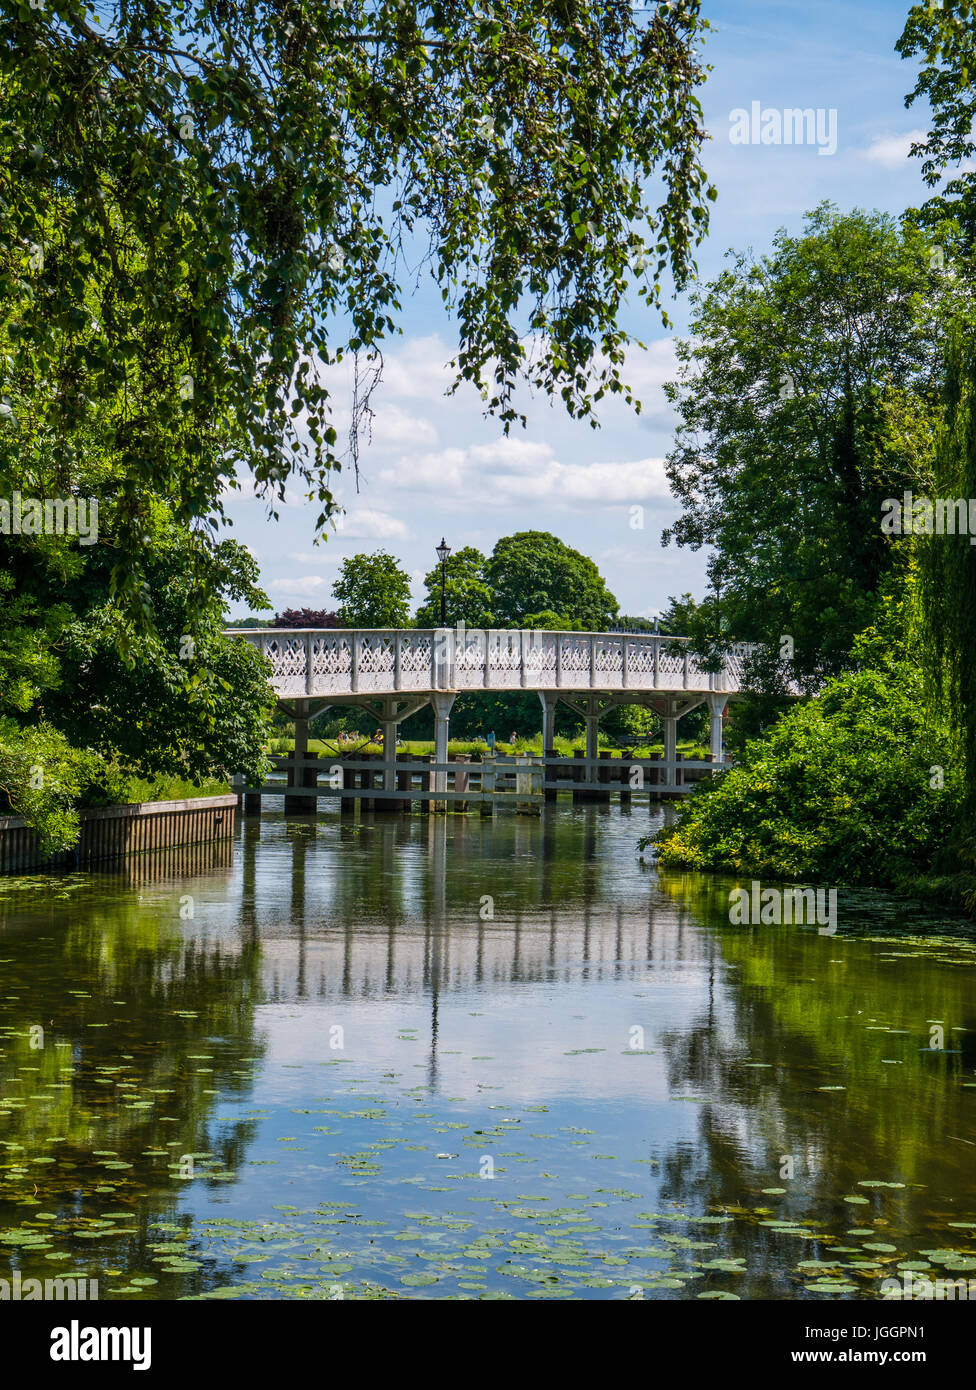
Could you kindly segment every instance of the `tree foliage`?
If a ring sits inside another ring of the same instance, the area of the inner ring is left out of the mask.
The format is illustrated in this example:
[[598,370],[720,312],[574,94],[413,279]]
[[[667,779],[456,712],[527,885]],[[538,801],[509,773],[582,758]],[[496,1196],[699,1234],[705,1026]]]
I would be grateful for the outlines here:
[[[321,503],[320,526],[334,509],[329,471],[342,465],[327,374],[345,354],[363,354],[372,365],[397,324],[405,265],[425,260],[458,324],[456,379],[474,382],[507,427],[519,417],[512,396],[521,380],[562,398],[571,415],[588,416],[604,393],[626,391],[620,372],[628,337],[617,321],[622,300],[633,288],[657,305],[662,278],[685,284],[712,194],[698,158],[705,134],[695,90],[704,76],[697,52],[705,27],[697,0],[662,0],[639,12],[621,0],[561,0],[558,4],[424,0],[106,0],[93,9],[80,0],[1,0],[0,16],[0,323],[11,346],[1,387],[64,458],[67,471],[84,444],[113,462],[119,481],[116,587],[136,611],[142,603],[141,548],[150,498],[164,498],[178,525],[221,518],[224,492],[242,468],[274,506],[290,477]],[[0,427],[17,429],[17,410]]]
[[[494,627],[493,594],[485,578],[486,558],[476,547],[466,546],[453,551],[447,558],[445,568],[446,623],[449,627],[462,623],[468,628],[481,630]],[[418,609],[415,619],[416,627],[436,628],[441,625],[441,565],[439,563],[425,575],[426,599]]]
[[[925,666],[936,701],[957,734],[957,760],[961,758],[967,771],[967,804],[971,859],[976,859],[972,828],[976,805],[976,563],[976,550],[967,534],[913,536],[910,542],[918,557],[921,630],[924,635]],[[945,413],[933,453],[932,494],[942,498],[976,498],[976,332],[959,323],[952,336],[946,353]]]
[[602,631],[615,620],[619,605],[608,589],[594,562],[548,532],[525,531],[498,540],[486,567],[485,576],[494,596],[494,607],[499,627],[525,627],[527,616],[547,612],[566,617],[590,631]]
[[268,625],[276,628],[335,629],[343,626],[339,613],[332,611],[303,609],[286,609],[283,613],[277,614]]
[[782,717],[766,735],[747,744],[740,762],[714,781],[700,784],[657,837],[660,864],[778,879],[810,879],[840,884],[883,883],[929,867],[944,843],[946,825],[959,810],[962,772],[951,756],[952,740],[945,725],[932,720],[926,710],[918,651],[902,639],[910,620],[904,599],[885,610],[884,625],[861,636],[855,648],[861,669],[829,680],[819,694]]
[[380,550],[370,554],[360,553],[343,559],[339,576],[333,585],[333,596],[341,606],[343,626],[351,628],[401,628],[409,625],[410,579],[395,558],[387,552]]
[[[921,173],[929,187],[939,189],[921,211],[921,220],[963,252],[976,247],[976,135],[973,128],[976,117],[976,36],[973,7],[967,0],[944,0],[938,3],[913,4],[895,49],[905,58],[921,60],[915,85],[904,101],[908,108],[921,99],[926,104],[929,128],[924,139],[913,146],[911,153],[922,159]],[[939,188],[948,172],[948,181]]]
[[882,581],[891,564],[891,548],[880,530],[881,502],[916,480],[916,434],[900,429],[906,396],[923,415],[937,413],[941,329],[937,309],[945,286],[925,235],[880,213],[840,213],[826,203],[808,215],[802,236],[777,233],[771,253],[758,259],[732,252],[732,265],[696,297],[691,337],[679,343],[680,377],[666,389],[679,414],[678,438],[666,464],[672,490],[686,510],[664,536],[680,545],[717,547],[709,563],[711,591],[693,611],[701,643],[714,652],[732,640],[762,642],[771,655],[761,676],[767,689],[788,678],[811,688],[848,665],[854,637],[873,620]]

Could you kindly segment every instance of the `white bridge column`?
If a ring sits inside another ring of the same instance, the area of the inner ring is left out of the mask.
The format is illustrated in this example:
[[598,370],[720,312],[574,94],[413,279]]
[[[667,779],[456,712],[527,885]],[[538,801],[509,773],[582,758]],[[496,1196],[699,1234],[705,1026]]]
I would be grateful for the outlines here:
[[383,747],[384,790],[395,789],[393,785],[396,759],[396,753],[397,733],[400,720],[394,716],[382,718]]
[[547,691],[539,691],[538,693],[543,709],[543,720],[542,739],[543,755],[553,752],[554,736],[555,712],[558,697],[555,693]]
[[[585,717],[586,741],[586,760],[594,760],[598,758],[598,738],[600,718],[600,713],[587,713]],[[589,782],[596,779],[596,770],[592,768],[587,768],[585,781]]]
[[[446,764],[448,757],[449,725],[449,715],[456,697],[453,692],[437,692],[430,695],[434,713],[435,747],[434,764]],[[437,771],[433,778],[433,790],[438,793],[447,792],[447,771]],[[431,809],[441,811],[446,810],[446,802],[434,800]]]
[[666,766],[665,779],[665,785],[674,786],[677,782],[676,757],[677,731],[677,716],[671,712],[674,707],[669,700],[668,705],[669,714],[662,716],[664,731],[664,758]]
[[723,694],[710,694],[708,698],[709,715],[710,752],[713,763],[718,763],[722,761],[723,724],[723,716],[728,700],[728,696]]

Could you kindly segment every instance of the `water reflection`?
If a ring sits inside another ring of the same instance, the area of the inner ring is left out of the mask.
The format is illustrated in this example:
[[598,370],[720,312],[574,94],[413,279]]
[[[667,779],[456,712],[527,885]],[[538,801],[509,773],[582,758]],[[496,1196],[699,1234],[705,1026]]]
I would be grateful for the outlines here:
[[247,819],[231,851],[139,857],[117,874],[5,881],[0,888],[0,1249],[25,1273],[86,1272],[111,1296],[243,1295],[368,1296],[627,1296],[636,1283],[651,1297],[790,1296],[876,1296],[880,1275],[934,1247],[976,1264],[972,1181],[976,950],[967,929],[861,893],[842,903],[842,932],[728,924],[728,884],[694,875],[659,876],[635,857],[644,816],[585,806],[548,809],[543,816]]

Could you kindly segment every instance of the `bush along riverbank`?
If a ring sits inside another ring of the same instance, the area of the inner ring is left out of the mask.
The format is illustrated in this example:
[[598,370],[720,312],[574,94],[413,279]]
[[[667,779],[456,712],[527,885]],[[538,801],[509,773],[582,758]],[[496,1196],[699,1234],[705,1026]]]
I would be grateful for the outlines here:
[[144,777],[123,771],[115,762],[90,749],[75,749],[61,733],[44,722],[19,730],[11,721],[0,720],[0,814],[21,817],[30,828],[45,858],[72,850],[79,840],[81,810],[157,802],[177,802],[224,795],[230,791],[229,781],[221,777],[187,778],[165,773]]
[[967,871],[956,831],[963,803],[963,777],[949,729],[932,716],[923,691],[920,664],[901,641],[891,642],[891,631],[870,630],[857,640],[855,671],[829,681],[817,695],[787,712],[761,737],[748,741],[737,764],[715,780],[700,784],[658,835],[641,840],[641,849],[654,845],[660,866],[729,873],[752,878],[885,887],[917,892],[972,912],[976,906],[976,874]]

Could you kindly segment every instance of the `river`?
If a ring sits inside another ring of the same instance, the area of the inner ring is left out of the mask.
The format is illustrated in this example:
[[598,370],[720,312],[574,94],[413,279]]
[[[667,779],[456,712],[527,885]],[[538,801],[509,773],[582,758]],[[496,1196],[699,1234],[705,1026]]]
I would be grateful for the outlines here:
[[968,923],[874,893],[840,891],[837,928],[731,925],[728,880],[659,872],[636,855],[636,840],[666,812],[614,806],[546,807],[543,816],[322,817],[315,822],[270,815],[240,825],[232,846],[134,858],[112,873],[0,879],[0,1277],[97,1279],[99,1298],[878,1299],[892,1278],[976,1279],[976,935]]

